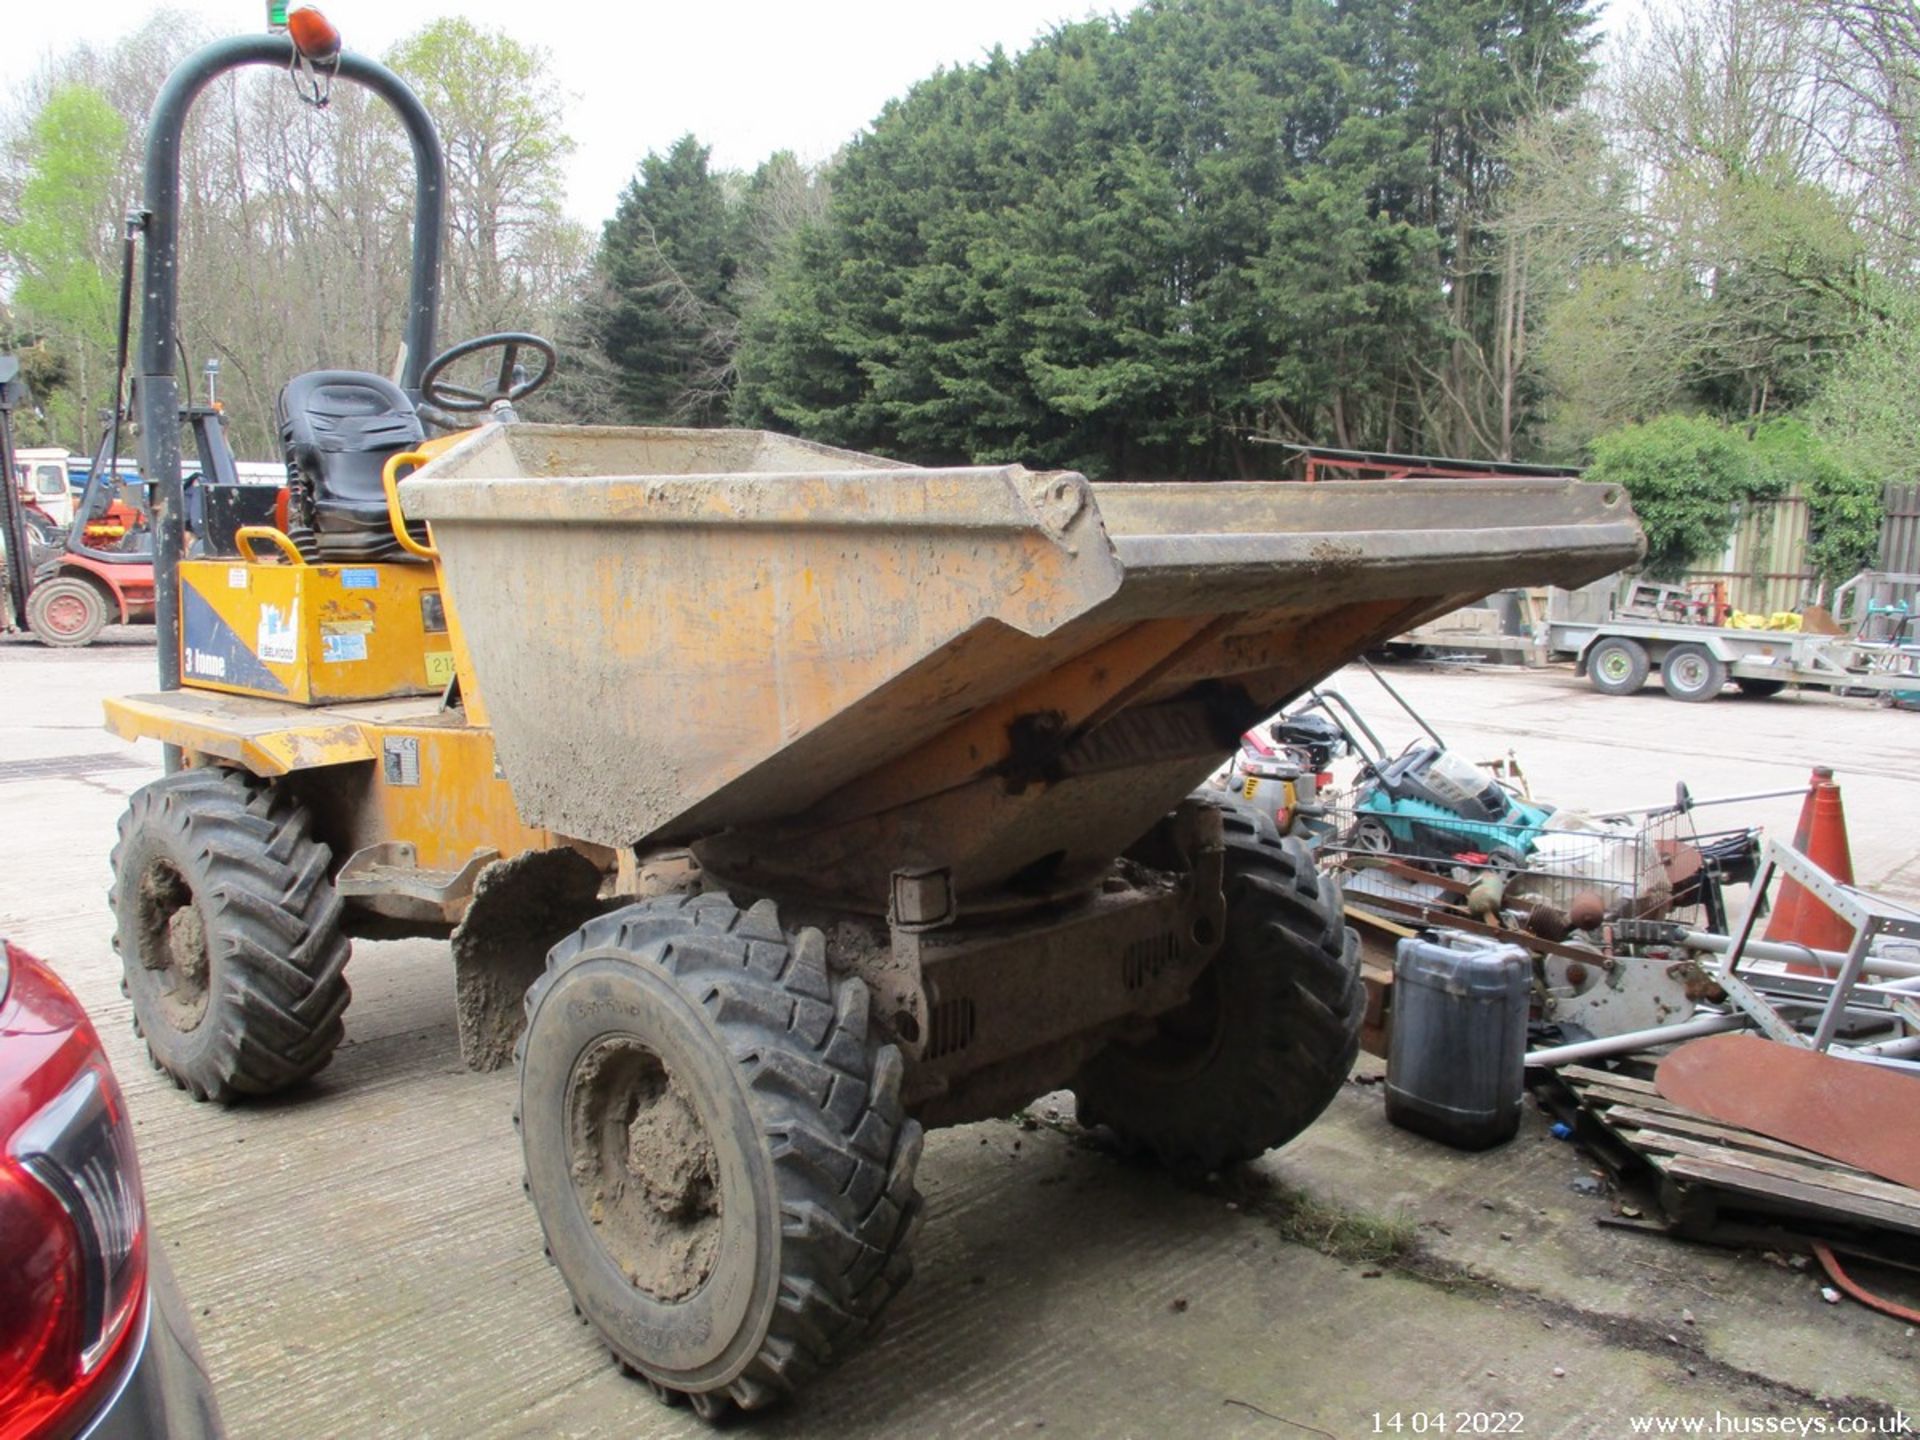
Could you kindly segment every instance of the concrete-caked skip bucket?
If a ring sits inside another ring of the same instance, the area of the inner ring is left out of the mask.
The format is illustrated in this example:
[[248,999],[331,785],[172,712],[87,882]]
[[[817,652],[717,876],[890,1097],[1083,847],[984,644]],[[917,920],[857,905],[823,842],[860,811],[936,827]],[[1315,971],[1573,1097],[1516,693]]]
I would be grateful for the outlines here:
[[1043,885],[1104,866],[1207,773],[1247,726],[1375,642],[1502,586],[1585,583],[1634,561],[1642,533],[1621,490],[1559,479],[1131,484],[1009,466],[925,470],[762,432],[526,426],[480,430],[401,484],[404,513],[429,522],[503,767],[524,820],[567,836],[613,846],[723,836],[731,863],[770,882],[792,875],[871,907],[882,902],[887,872],[919,862],[951,867],[963,893],[1029,877]]

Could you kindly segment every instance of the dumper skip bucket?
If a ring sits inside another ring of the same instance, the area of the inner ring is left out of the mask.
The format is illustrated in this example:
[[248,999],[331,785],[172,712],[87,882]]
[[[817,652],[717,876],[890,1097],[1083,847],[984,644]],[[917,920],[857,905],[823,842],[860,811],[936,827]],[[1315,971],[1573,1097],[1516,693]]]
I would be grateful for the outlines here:
[[[1166,705],[1231,688],[1249,722],[1379,640],[1502,586],[1580,583],[1630,564],[1642,551],[1641,531],[1621,490],[1560,479],[1092,484],[1078,474],[1005,467],[922,469],[763,432],[522,426],[484,428],[401,484],[404,513],[429,523],[507,779],[525,820],[571,837],[617,846],[739,829],[777,833],[804,814],[817,831],[994,779],[1006,794],[1043,790],[1105,732],[1108,772],[1134,771],[1128,795],[1037,826],[1027,806],[980,823],[1033,834],[970,840],[983,884],[1038,845],[1118,852],[1231,747],[1237,715],[1176,740]],[[935,810],[894,839],[956,864],[954,838],[930,835]],[[1125,713],[1158,707],[1157,724],[1116,725]]]

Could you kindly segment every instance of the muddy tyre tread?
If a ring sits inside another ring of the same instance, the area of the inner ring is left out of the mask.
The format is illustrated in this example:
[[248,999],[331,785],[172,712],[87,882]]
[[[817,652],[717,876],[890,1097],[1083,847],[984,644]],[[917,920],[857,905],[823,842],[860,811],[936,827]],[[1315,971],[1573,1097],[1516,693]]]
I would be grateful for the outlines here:
[[210,1042],[189,1060],[135,1010],[134,1023],[155,1066],[196,1099],[228,1102],[243,1096],[276,1093],[312,1077],[327,1065],[342,1039],[350,989],[344,973],[351,947],[342,927],[342,904],[329,877],[331,851],[312,836],[308,812],[282,790],[245,772],[208,767],[184,771],[152,783],[133,794],[119,825],[109,899],[116,918],[114,944],[130,977],[136,964],[136,916],[124,887],[141,883],[122,867],[151,842],[180,870],[205,918],[211,963],[207,1014],[201,1024],[212,1027]]
[[[1244,1048],[1239,1065],[1177,1090],[1158,1091],[1128,1069],[1123,1052],[1111,1049],[1094,1058],[1074,1084],[1082,1124],[1107,1126],[1132,1148],[1144,1150],[1175,1171],[1203,1174],[1252,1160],[1295,1137],[1315,1120],[1340,1091],[1357,1055],[1366,999],[1358,961],[1358,938],[1345,924],[1338,884],[1320,873],[1304,842],[1266,834],[1232,806],[1216,805],[1223,819],[1229,940],[1215,964],[1237,963],[1235,1009],[1256,1019],[1255,1043]],[[1268,960],[1252,960],[1242,949],[1229,956],[1237,941],[1262,944]]]
[[737,1070],[772,1158],[780,1204],[779,1292],[768,1333],[740,1376],[716,1390],[693,1395],[658,1380],[609,1343],[616,1362],[669,1404],[691,1403],[704,1418],[718,1419],[733,1406],[750,1411],[775,1402],[840,1359],[874,1329],[885,1307],[912,1276],[908,1247],[923,1206],[913,1182],[922,1147],[921,1126],[906,1116],[900,1097],[905,1068],[897,1048],[869,1034],[869,993],[859,978],[830,976],[819,931],[783,932],[774,904],[763,900],[742,911],[723,893],[653,898],[596,918],[556,945],[526,999],[528,1022],[515,1046],[516,1069],[523,1065],[534,1016],[544,994],[572,964],[614,950],[635,958],[646,951],[709,1016]]

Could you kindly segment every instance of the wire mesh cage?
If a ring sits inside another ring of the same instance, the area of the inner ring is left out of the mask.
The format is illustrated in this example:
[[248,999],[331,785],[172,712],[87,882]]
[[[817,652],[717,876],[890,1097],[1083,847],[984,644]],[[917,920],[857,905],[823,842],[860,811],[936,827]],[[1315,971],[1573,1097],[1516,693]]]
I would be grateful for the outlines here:
[[1345,870],[1347,889],[1356,895],[1423,904],[1440,896],[1460,898],[1491,875],[1496,888],[1484,907],[1524,915],[1536,912],[1543,930],[1563,930],[1590,917],[1677,919],[1716,927],[1726,920],[1721,885],[1751,879],[1756,851],[1755,833],[1745,828],[1702,830],[1692,808],[1673,807],[1633,817],[1600,817],[1536,804],[1518,792],[1508,819],[1495,820],[1391,798],[1369,777],[1325,793],[1315,825],[1322,862]]

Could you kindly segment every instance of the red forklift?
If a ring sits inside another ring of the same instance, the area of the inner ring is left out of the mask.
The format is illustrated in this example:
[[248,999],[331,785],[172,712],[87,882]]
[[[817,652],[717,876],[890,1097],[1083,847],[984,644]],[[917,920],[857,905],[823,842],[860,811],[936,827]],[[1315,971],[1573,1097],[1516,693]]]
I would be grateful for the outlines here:
[[126,483],[97,455],[60,552],[32,573],[23,612],[27,628],[45,645],[64,648],[89,645],[109,623],[152,623],[154,616],[154,584],[151,530],[139,486]]
[[[156,614],[151,506],[145,483],[128,479],[118,462],[118,418],[110,419],[70,525],[56,535],[60,549],[51,557],[19,568],[22,592],[11,598],[12,613],[44,645],[67,648],[90,645],[108,624],[153,624]],[[280,490],[272,486],[241,483],[225,432],[225,419],[217,404],[189,404],[180,411],[181,424],[192,434],[200,466],[186,480],[186,528],[192,534],[191,553],[198,555],[237,555],[232,536],[239,526],[271,522]],[[8,544],[9,553],[35,554]]]

